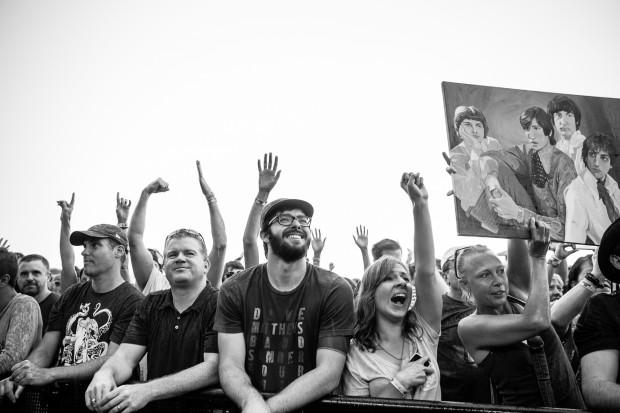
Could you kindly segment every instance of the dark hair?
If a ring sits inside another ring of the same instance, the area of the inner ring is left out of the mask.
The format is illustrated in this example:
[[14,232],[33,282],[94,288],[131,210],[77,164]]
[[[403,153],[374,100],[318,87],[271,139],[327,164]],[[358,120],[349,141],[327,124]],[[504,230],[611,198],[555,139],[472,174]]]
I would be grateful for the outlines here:
[[614,143],[613,138],[608,135],[603,133],[599,132],[592,134],[585,139],[583,143],[581,155],[585,165],[587,165],[587,158],[590,151],[594,151],[597,153],[603,151],[607,153],[612,158],[616,156],[616,149]]
[[225,265],[225,273],[227,269],[229,271],[232,269],[237,269],[244,270],[245,268],[243,264],[239,261],[238,260],[234,260],[232,261],[228,261]]
[[0,248],[0,277],[9,274],[9,285],[14,288],[17,276],[18,268],[18,261],[16,255],[4,248]]
[[461,123],[466,119],[469,119],[479,121],[483,124],[484,130],[484,138],[486,138],[488,133],[488,124],[486,119],[484,115],[481,110],[474,106],[460,106],[455,109],[454,120],[455,130],[457,134]]
[[161,272],[163,269],[163,254],[162,254],[156,249],[151,248],[147,248],[147,249],[150,253],[153,261],[155,262]]
[[554,136],[553,120],[551,116],[549,116],[545,110],[537,106],[533,106],[525,110],[520,116],[519,121],[522,129],[526,131],[529,130],[533,120],[535,119],[540,127],[542,128],[544,133],[549,139],[551,145],[556,145],[556,140]]
[[565,290],[567,291],[579,282],[578,277],[581,272],[582,272],[584,267],[588,265],[591,266],[593,265],[592,256],[591,254],[576,259],[569,271],[567,277],[567,282],[565,286]]
[[[372,264],[366,269],[362,278],[355,304],[356,320],[354,328],[353,337],[362,350],[375,351],[377,339],[375,294],[378,287],[386,279],[396,266],[402,267],[403,271],[407,271],[406,265],[401,261],[391,256],[385,256],[380,258]],[[409,336],[413,335],[420,337],[422,333],[421,329],[418,325],[416,316],[414,310],[409,310],[404,320],[402,328],[402,333]]]
[[573,114],[575,118],[576,128],[579,129],[581,122],[581,112],[580,110],[573,100],[563,95],[559,95],[554,97],[548,104],[547,109],[549,115],[553,119],[555,113],[562,111]]
[[374,260],[376,260],[383,256],[384,250],[394,250],[398,249],[402,251],[400,244],[394,240],[386,238],[374,244],[371,250],[372,255]]
[[41,261],[47,270],[49,271],[50,269],[48,260],[43,256],[38,254],[30,254],[24,256],[19,260],[19,264],[23,263],[21,262],[26,262]]

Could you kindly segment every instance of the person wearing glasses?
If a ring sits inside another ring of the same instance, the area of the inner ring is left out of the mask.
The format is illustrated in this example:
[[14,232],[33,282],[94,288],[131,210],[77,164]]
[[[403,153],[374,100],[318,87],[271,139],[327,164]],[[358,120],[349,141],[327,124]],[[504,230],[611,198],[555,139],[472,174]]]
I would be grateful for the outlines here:
[[459,322],[457,332],[467,352],[491,380],[495,403],[506,405],[536,407],[542,406],[583,409],[584,405],[571,366],[556,332],[551,325],[548,281],[545,258],[550,239],[550,231],[547,225],[532,218],[529,224],[531,236],[528,249],[522,240],[509,240],[507,266],[485,246],[479,245],[462,248],[455,252],[455,275],[459,280],[468,299],[472,300],[476,308],[475,312]]
[[[342,277],[308,263],[306,257],[311,239],[310,227],[314,209],[311,204],[303,200],[282,198],[267,204],[262,211],[260,219],[260,234],[268,262],[243,270],[221,286],[215,323],[220,348],[220,383],[225,393],[245,412],[279,412],[295,410],[331,392],[339,383],[353,326],[353,296],[351,288]],[[260,393],[274,393],[267,401]]]
[[83,395],[89,381],[109,356],[114,354],[122,340],[133,315],[143,296],[130,284],[123,279],[121,273],[122,260],[127,250],[127,239],[123,230],[117,226],[108,224],[98,224],[84,231],[73,231],[69,240],[73,246],[83,246],[84,271],[91,281],[75,284],[68,288],[52,308],[47,329],[40,344],[21,362],[12,367],[12,375],[1,384],[0,391],[12,400],[19,397],[25,386],[30,390],[53,384],[60,388],[60,409],[64,411],[86,411]]
[[[401,179],[401,186],[412,202],[415,231],[414,248],[416,266],[414,282],[410,276],[408,267],[399,259],[386,254],[368,267],[363,275],[356,303],[356,320],[351,348],[348,354],[343,378],[345,395],[356,396],[429,400],[441,400],[440,375],[437,359],[437,349],[440,331],[442,300],[441,280],[435,275],[435,260],[432,229],[427,201],[428,193],[419,174],[404,173]],[[417,292],[417,300],[413,300],[413,281]]]
[[[147,406],[148,412],[167,411],[171,407],[163,400],[218,383],[217,365],[218,361],[217,334],[213,329],[217,298],[217,290],[207,282],[209,263],[207,250],[204,239],[201,234],[191,229],[178,229],[167,236],[164,249],[164,270],[171,289],[150,293],[138,308],[118,350],[101,368],[94,376],[84,396],[86,405],[92,410],[116,413],[123,411],[135,411]],[[121,385],[131,378],[132,371],[147,352],[147,382]],[[175,409],[183,409],[182,405],[176,404]]]

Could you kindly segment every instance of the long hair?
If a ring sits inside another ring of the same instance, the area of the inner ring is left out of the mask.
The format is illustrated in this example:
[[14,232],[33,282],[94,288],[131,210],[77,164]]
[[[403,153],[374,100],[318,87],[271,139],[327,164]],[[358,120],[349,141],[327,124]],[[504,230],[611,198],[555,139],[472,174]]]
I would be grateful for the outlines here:
[[[388,278],[389,274],[397,267],[401,267],[403,271],[408,272],[406,265],[402,261],[390,256],[383,256],[366,269],[362,278],[358,295],[355,303],[356,318],[353,335],[353,338],[363,351],[367,350],[371,352],[375,352],[378,337],[377,335],[375,293],[379,285]],[[403,335],[408,336],[414,335],[420,337],[422,333],[421,329],[418,325],[416,315],[412,309],[407,312],[402,327],[402,331]]]

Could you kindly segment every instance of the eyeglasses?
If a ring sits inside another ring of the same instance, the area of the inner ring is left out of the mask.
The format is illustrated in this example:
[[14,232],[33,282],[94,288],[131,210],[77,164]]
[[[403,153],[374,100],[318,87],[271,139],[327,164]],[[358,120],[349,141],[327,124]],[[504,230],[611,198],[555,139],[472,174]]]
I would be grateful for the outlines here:
[[273,222],[277,221],[281,225],[286,226],[290,226],[296,219],[302,227],[309,227],[311,222],[311,218],[304,215],[294,216],[287,214],[281,214],[275,216],[268,222],[267,226],[271,225]]
[[482,245],[469,245],[471,246],[467,246],[456,249],[454,253],[454,256],[453,260],[454,270],[456,278],[460,280],[463,276],[458,274],[458,266],[457,264],[458,256],[461,255],[467,250],[479,247],[486,247]]
[[168,241],[173,238],[177,238],[185,236],[191,237],[196,239],[200,241],[203,246],[205,245],[205,241],[202,235],[198,232],[194,230],[185,228],[181,228],[176,230],[172,232],[166,237],[164,245],[167,245]]

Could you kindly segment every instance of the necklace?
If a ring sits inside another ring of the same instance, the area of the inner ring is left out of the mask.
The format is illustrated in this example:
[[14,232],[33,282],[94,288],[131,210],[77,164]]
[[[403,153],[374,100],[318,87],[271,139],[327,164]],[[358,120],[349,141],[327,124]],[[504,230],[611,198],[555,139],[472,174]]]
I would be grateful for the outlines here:
[[405,338],[403,338],[400,357],[395,356],[379,343],[376,345],[380,348],[390,356],[395,359],[401,361],[403,357],[404,348],[405,342]]

